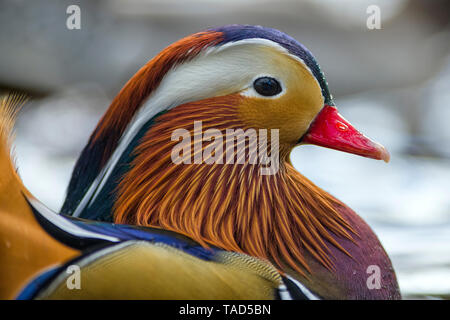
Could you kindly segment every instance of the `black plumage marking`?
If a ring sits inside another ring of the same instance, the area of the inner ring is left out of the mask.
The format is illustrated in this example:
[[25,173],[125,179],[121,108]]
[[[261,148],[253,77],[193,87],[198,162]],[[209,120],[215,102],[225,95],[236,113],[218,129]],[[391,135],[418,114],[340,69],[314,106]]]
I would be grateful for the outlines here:
[[[124,151],[108,179],[93,202],[88,204],[83,210],[79,216],[82,218],[101,221],[113,222],[113,214],[112,210],[116,196],[116,187],[125,173],[131,169],[131,164],[136,155],[133,152],[140,142],[142,138],[153,125],[158,117],[167,111],[164,111],[157,114],[144,125],[136,135]],[[101,150],[102,142],[98,142],[91,148],[86,147],[83,151],[75,167],[69,187],[66,199],[60,213],[72,215],[86,192],[101,170],[98,166],[87,165],[92,161],[95,165],[100,163],[99,155]],[[90,160],[91,157],[98,158],[97,160]]]

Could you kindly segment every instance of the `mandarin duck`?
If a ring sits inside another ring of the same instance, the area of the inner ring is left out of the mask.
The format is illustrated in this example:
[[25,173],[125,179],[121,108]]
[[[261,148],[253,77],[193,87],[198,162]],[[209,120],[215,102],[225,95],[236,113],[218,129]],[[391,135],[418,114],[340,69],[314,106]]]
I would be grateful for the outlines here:
[[[115,98],[95,129],[76,163],[61,212],[55,214],[30,194],[19,178],[10,156],[9,136],[12,120],[11,110],[17,99],[7,98],[2,101],[0,155],[0,229],[1,249],[0,296],[4,298],[33,299],[344,299],[401,299],[396,276],[389,258],[374,232],[353,210],[299,173],[289,160],[291,149],[302,144],[313,144],[388,162],[389,154],[385,148],[364,136],[338,113],[323,73],[311,52],[293,38],[277,30],[259,26],[229,25],[193,34],[172,44],[143,66],[125,85]],[[68,285],[68,266],[79,267],[81,290],[71,290]],[[375,266],[379,272],[379,286],[369,286],[369,271]]]

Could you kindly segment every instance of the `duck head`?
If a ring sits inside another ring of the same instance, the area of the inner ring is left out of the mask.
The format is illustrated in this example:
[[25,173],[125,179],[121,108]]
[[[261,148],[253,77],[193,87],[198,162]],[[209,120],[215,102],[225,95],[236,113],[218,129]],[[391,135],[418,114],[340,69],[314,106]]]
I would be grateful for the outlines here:
[[[352,292],[348,297],[370,297],[366,287],[366,265],[376,263],[387,270],[389,286],[379,297],[395,296],[398,290],[390,261],[370,228],[345,205],[315,185],[294,169],[289,160],[290,151],[298,145],[313,144],[375,159],[390,160],[385,148],[361,134],[337,112],[324,76],[312,54],[296,40],[277,30],[256,26],[229,25],[194,34],[172,44],[151,60],[132,77],[116,97],[96,128],[76,164],[62,212],[85,218],[148,226],[167,229],[186,235],[207,246],[211,245],[268,259],[280,269],[306,281],[322,296],[326,296],[326,283],[332,281],[339,292]],[[252,150],[261,156],[260,139],[262,135],[272,142],[265,150],[270,157],[275,156],[279,166],[269,174],[261,174],[260,167],[268,163],[251,162]],[[361,275],[357,284],[344,282],[345,277],[355,278],[353,271]],[[230,132],[244,132],[242,141],[226,134]],[[174,149],[179,156],[179,161],[174,161]],[[239,144],[245,152],[239,154]]]

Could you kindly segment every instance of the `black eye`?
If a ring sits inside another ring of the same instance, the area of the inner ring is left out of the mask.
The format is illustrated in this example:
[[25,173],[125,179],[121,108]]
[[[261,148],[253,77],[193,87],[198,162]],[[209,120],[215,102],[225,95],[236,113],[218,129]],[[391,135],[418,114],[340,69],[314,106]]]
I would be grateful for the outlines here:
[[256,91],[260,94],[264,96],[272,96],[276,95],[282,91],[282,89],[280,83],[275,79],[270,77],[260,77],[254,81],[253,85]]

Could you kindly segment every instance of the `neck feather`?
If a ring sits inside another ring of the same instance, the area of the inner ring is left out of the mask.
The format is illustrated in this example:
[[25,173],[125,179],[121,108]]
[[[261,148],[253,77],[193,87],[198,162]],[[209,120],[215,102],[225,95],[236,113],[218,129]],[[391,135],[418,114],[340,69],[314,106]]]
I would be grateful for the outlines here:
[[[238,118],[236,107],[239,103],[239,96],[233,95],[220,98],[208,99],[179,106],[160,116],[143,138],[134,152],[135,156],[131,168],[124,176],[117,188],[118,196],[114,210],[114,222],[162,228],[185,234],[204,245],[212,245],[228,250],[241,252],[269,260],[281,270],[292,268],[303,275],[309,268],[304,255],[308,253],[329,269],[333,269],[330,244],[348,254],[335,239],[335,235],[352,240],[353,229],[335,208],[339,202],[296,171],[289,161],[287,152],[280,152],[280,167],[277,173],[272,175],[260,175],[259,164],[251,164],[247,156],[241,164],[188,164],[173,164],[171,156],[173,148],[178,142],[171,139],[174,129],[187,129],[193,137],[194,121],[202,121],[203,130],[214,128],[225,134],[226,129],[249,129]],[[202,145],[202,150],[209,146],[211,142]],[[250,145],[246,143],[246,151]]]

